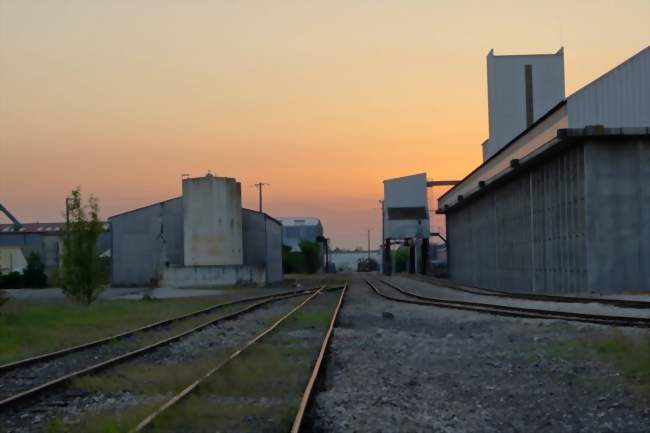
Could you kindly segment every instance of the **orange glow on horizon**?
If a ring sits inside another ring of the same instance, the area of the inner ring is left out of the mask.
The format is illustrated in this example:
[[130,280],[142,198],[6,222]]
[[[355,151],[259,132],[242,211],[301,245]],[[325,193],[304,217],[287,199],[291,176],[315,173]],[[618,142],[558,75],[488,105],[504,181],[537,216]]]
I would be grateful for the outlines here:
[[[379,244],[382,179],[426,171],[431,179],[461,178],[481,162],[481,144],[487,135],[486,56],[491,47],[498,53],[554,52],[564,45],[567,96],[650,43],[650,5],[647,1],[602,2],[554,1],[531,5],[513,1],[482,2],[360,1],[164,2],[160,1],[116,2],[0,0],[0,200],[22,221],[61,220],[64,196],[77,185],[99,197],[103,217],[179,195],[181,174],[203,175],[207,172],[234,177],[242,183],[244,206],[257,207],[256,181],[270,182],[264,192],[266,209],[272,216],[305,215],[320,217],[334,246],[348,247],[365,246],[367,227],[372,230],[373,245]],[[615,37],[599,29],[616,27]],[[437,216],[431,226],[435,230],[443,221]]]

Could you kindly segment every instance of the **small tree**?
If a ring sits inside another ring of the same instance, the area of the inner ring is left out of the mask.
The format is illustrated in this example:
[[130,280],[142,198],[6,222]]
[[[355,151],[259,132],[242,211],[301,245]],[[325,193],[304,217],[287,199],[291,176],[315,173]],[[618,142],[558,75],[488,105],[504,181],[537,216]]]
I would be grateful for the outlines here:
[[97,243],[102,230],[102,224],[98,219],[99,209],[97,198],[91,195],[86,205],[82,204],[80,187],[77,187],[67,199],[67,219],[63,236],[63,243],[62,262],[60,272],[60,279],[64,292],[70,297],[78,301],[88,304],[95,300],[101,292],[102,288],[100,284],[101,274],[100,260],[97,251]]
[[42,261],[39,253],[35,251],[31,251],[28,255],[27,260],[27,266],[23,271],[23,282],[25,287],[30,288],[43,288],[47,286],[47,276],[45,273],[45,267]]
[[405,247],[400,247],[395,253],[395,272],[406,272],[408,268],[409,259],[410,257],[410,253],[409,248]]
[[301,241],[299,245],[302,254],[304,258],[304,263],[306,273],[314,273],[318,272],[321,266],[320,246],[317,242],[307,241]]

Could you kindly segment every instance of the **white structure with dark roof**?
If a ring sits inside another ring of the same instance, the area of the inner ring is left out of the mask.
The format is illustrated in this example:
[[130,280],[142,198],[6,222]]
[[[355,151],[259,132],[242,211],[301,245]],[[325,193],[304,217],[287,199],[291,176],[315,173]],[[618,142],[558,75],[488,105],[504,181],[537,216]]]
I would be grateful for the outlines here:
[[516,136],[526,129],[564,99],[565,93],[563,48],[553,54],[517,55],[495,55],[492,49],[487,57],[489,133],[489,138],[483,145],[483,159],[487,160]]
[[282,223],[283,239],[283,245],[291,247],[292,251],[300,251],[299,245],[301,241],[307,241],[316,242],[318,237],[324,235],[323,227],[320,219],[313,217],[278,217],[277,219]]

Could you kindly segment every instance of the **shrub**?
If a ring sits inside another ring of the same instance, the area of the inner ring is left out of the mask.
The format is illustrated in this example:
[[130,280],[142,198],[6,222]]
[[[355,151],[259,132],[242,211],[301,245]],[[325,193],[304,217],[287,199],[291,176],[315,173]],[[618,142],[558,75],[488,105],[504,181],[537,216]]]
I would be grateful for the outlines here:
[[[6,292],[5,292],[2,290],[0,290],[0,310],[4,304],[9,301],[9,297]],[[1,278],[1,274],[0,276]]]
[[5,275],[0,275],[0,289],[16,289],[23,288],[23,277],[21,273],[17,271],[13,271]]
[[45,273],[45,267],[38,252],[33,251],[28,254],[27,260],[27,266],[23,271],[23,283],[26,288],[43,288],[47,286],[48,279]]

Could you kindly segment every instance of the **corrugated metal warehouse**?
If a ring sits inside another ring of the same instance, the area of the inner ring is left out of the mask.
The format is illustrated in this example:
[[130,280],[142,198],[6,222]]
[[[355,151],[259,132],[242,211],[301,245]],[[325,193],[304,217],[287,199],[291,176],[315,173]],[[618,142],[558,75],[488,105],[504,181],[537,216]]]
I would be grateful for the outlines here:
[[[61,234],[65,227],[65,223],[24,223],[18,224],[0,224],[0,272],[7,273],[13,270],[20,270],[27,265],[26,258],[32,250],[39,254],[44,265],[48,276],[51,280],[55,271],[59,267],[62,249]],[[111,234],[109,224],[104,224],[102,233],[99,238],[97,248],[98,254],[106,256],[110,255]]]
[[458,283],[501,290],[555,293],[650,291],[650,270],[647,265],[650,252],[650,46],[561,102],[513,139],[439,199],[439,212],[446,214],[449,247],[448,254],[450,279]]
[[113,216],[110,219],[113,237],[112,249],[113,253],[112,282],[113,286],[154,285],[192,286],[199,285],[221,285],[251,282],[261,284],[282,280],[282,227],[280,222],[265,214],[241,208],[241,185],[233,179],[209,176],[183,180],[183,196]]

